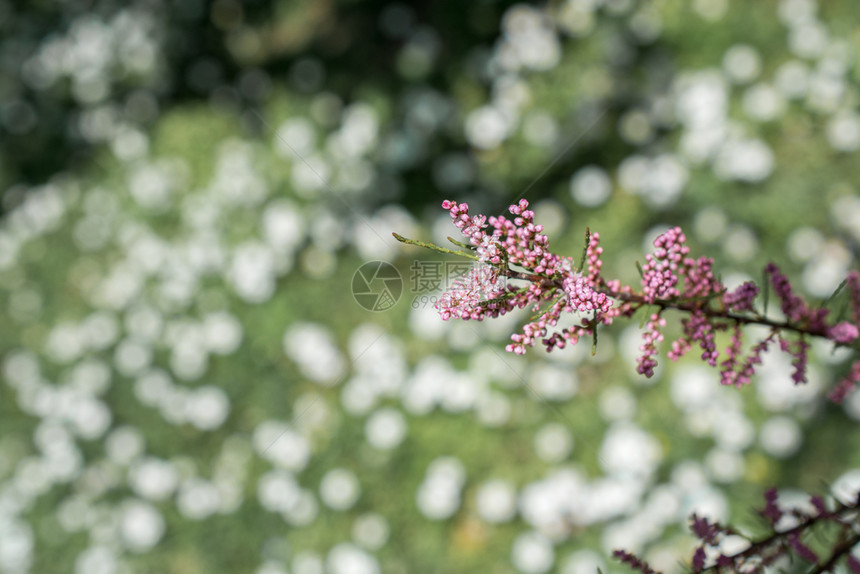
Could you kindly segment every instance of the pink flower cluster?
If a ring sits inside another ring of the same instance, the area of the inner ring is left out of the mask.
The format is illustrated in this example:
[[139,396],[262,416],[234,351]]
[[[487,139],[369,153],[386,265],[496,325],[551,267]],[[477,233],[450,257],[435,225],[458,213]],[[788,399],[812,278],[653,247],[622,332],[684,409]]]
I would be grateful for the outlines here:
[[[655,252],[646,256],[646,263],[643,267],[642,288],[643,300],[648,303],[670,300],[682,300],[690,302],[685,309],[690,316],[682,320],[683,335],[672,344],[667,356],[675,362],[696,344],[702,349],[701,358],[712,366],[716,366],[719,355],[716,343],[716,330],[726,328],[722,325],[715,324],[705,312],[710,299],[718,297],[726,291],[712,272],[713,259],[705,257],[694,259],[688,256],[690,249],[686,244],[686,237],[679,227],[675,227],[658,236],[654,242]],[[638,371],[648,377],[653,375],[653,368],[656,364],[654,357],[657,353],[653,343],[664,338],[657,332],[665,323],[655,323],[653,317],[644,336],[645,342],[640,348],[644,353],[640,358]]]
[[[794,292],[789,280],[783,275],[774,263],[766,265],[765,271],[781,304],[781,308],[789,323],[801,332],[798,338],[793,344],[780,336],[780,346],[782,350],[791,353],[793,357],[792,363],[795,369],[792,378],[796,384],[806,381],[805,373],[808,357],[809,343],[805,340],[809,335],[827,338],[837,345],[851,345],[857,340],[860,321],[860,276],[856,271],[849,274],[845,282],[849,287],[849,297],[852,311],[851,322],[842,321],[832,325],[827,324],[829,310],[823,307],[812,307]],[[850,391],[860,383],[860,361],[856,361],[852,366],[848,376],[835,386],[829,396],[835,402],[841,402]]]
[[762,363],[762,356],[777,335],[777,331],[771,331],[768,337],[761,340],[752,347],[745,360],[741,364],[738,360],[742,353],[742,334],[740,324],[734,326],[731,342],[726,351],[727,358],[721,364],[721,384],[740,387],[751,383],[751,378],[755,371],[755,367]]
[[678,272],[682,267],[690,248],[685,245],[686,238],[679,226],[675,227],[656,238],[653,244],[655,248],[655,253],[646,255],[646,263],[643,267],[642,282],[644,298],[649,303],[653,303],[658,299],[669,299],[680,296],[680,292],[676,286],[679,280]]
[[493,300],[504,295],[505,291],[505,283],[504,278],[500,276],[497,269],[487,265],[480,265],[472,268],[465,277],[460,278],[454,282],[435,304],[443,320],[447,320],[453,317],[467,320],[471,319],[481,320],[486,316],[495,316],[504,312],[504,308],[499,306]]
[[825,320],[829,310],[822,308],[812,308],[799,296],[794,293],[791,283],[775,264],[769,263],[765,268],[765,272],[769,278],[776,294],[780,299],[782,311],[790,323],[803,325],[812,331],[825,331]]
[[692,343],[698,343],[703,352],[701,358],[711,366],[716,366],[719,353],[716,348],[715,333],[715,327],[701,309],[695,309],[690,312],[690,316],[682,320],[682,324],[684,335],[672,343],[672,349],[666,354],[669,358],[676,361],[692,347]]
[[[782,309],[785,321],[770,320],[755,308],[762,287],[747,281],[730,293],[715,276],[711,257],[692,258],[682,228],[674,227],[654,239],[654,253],[646,255],[642,269],[641,292],[601,276],[603,248],[599,245],[599,233],[588,233],[584,256],[579,269],[573,259],[552,253],[542,226],[534,223],[534,213],[525,199],[509,207],[511,217],[470,215],[468,205],[447,200],[442,203],[476,255],[479,264],[447,291],[435,305],[443,318],[480,320],[520,308],[531,308],[536,315],[512,336],[507,351],[521,354],[540,341],[549,351],[576,343],[582,336],[593,336],[599,325],[611,325],[617,317],[630,317],[639,309],[654,307],[644,331],[637,371],[649,378],[654,375],[660,343],[664,340],[665,312],[671,310],[683,313],[681,337],[672,342],[666,356],[676,361],[697,345],[705,362],[720,369],[722,384],[738,386],[748,385],[766,350],[777,340],[781,349],[792,356],[794,383],[805,382],[810,337],[826,338],[836,345],[855,346],[860,338],[860,274],[853,272],[846,279],[852,312],[849,320],[828,322],[828,309],[808,305],[774,263],[765,268],[768,281]],[[834,401],[841,401],[860,381],[860,360],[851,367],[849,375],[829,394]],[[756,324],[770,327],[769,335],[746,348],[744,326]],[[719,332],[732,332],[721,361],[718,346]],[[558,326],[563,314],[578,313],[578,322],[563,328]]]
[[538,273],[554,274],[562,258],[547,251],[548,237],[542,234],[543,226],[533,224],[534,212],[528,209],[528,201],[523,199],[518,203],[509,207],[510,213],[515,216],[512,220],[502,216],[488,218],[482,215],[469,216],[469,204],[446,200],[442,203],[443,208],[448,210],[455,225],[478,251],[482,261],[494,264],[501,264],[503,255],[507,257],[508,263],[515,264]]
[[837,343],[844,344],[850,344],[859,337],[858,327],[853,324],[846,322],[841,322],[827,329],[826,333],[828,338]]
[[[714,324],[704,312],[708,302],[726,291],[715,277],[712,270],[713,259],[705,257],[694,259],[688,256],[690,249],[686,244],[686,237],[680,227],[674,227],[657,237],[654,242],[655,252],[646,256],[646,262],[642,270],[642,286],[643,300],[648,303],[679,299],[693,302],[686,307],[691,316],[682,321],[683,335],[673,343],[667,356],[676,361],[697,343],[702,351],[702,359],[712,366],[716,366],[719,354],[716,347],[715,330],[722,327]],[[663,325],[653,324],[653,318],[645,335],[645,344],[639,349],[643,351],[638,371],[647,376],[652,376],[655,351],[652,347],[655,328]]]
[[655,357],[658,353],[657,343],[661,342],[664,338],[660,329],[666,325],[666,321],[658,314],[653,314],[650,318],[643,336],[643,343],[639,348],[642,353],[637,360],[637,372],[644,375],[649,378],[654,375],[654,370],[657,365]]
[[660,574],[651,568],[647,562],[639,558],[635,555],[629,552],[622,550],[617,550],[613,552],[613,557],[625,564],[635,571],[644,574]]
[[749,281],[742,284],[732,292],[727,292],[723,297],[723,302],[728,309],[739,312],[748,311],[753,311],[753,303],[760,291],[759,287],[754,283]]
[[[533,224],[534,212],[528,209],[528,200],[522,200],[509,208],[512,219],[501,216],[487,218],[481,215],[470,216],[468,205],[446,200],[443,205],[449,212],[454,223],[475,248],[480,262],[492,265],[503,276],[528,280],[529,284],[521,289],[509,284],[506,290],[496,289],[487,290],[468,288],[469,280],[458,282],[435,303],[444,320],[454,317],[479,320],[489,316],[494,317],[516,308],[532,306],[536,312],[544,302],[556,300],[536,319],[524,326],[522,332],[511,336],[513,343],[507,347],[509,351],[524,353],[526,348],[541,340],[549,348],[563,345],[572,335],[547,337],[548,327],[554,327],[563,313],[576,311],[588,313],[598,311],[606,314],[612,306],[611,298],[596,289],[589,277],[598,275],[600,266],[595,236],[593,251],[589,261],[589,276],[584,276],[573,269],[571,259],[558,256],[548,251],[548,237],[542,233],[542,226]],[[509,265],[517,265],[527,272],[510,272]]]

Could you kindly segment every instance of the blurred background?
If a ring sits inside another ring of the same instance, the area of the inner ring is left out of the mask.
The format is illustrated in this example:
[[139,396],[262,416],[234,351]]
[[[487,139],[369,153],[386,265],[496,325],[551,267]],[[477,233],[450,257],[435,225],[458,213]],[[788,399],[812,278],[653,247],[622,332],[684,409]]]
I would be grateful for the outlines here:
[[615,547],[639,552],[663,572],[681,572],[694,542],[685,525],[691,512],[734,523],[751,536],[763,529],[753,510],[766,486],[779,486],[784,501],[807,502],[800,488],[846,496],[860,488],[860,397],[834,407],[822,394],[846,372],[849,357],[818,344],[806,386],[792,387],[790,358],[773,352],[747,389],[720,388],[717,373],[691,356],[645,380],[634,372],[640,326],[620,324],[602,335],[596,357],[588,344],[548,355],[536,348],[523,357],[504,353],[504,345],[528,312],[485,323],[443,322],[431,305],[456,269],[457,259],[395,243],[390,232],[442,244],[456,231],[440,204],[446,198],[470,203],[474,213],[500,214],[521,196],[530,200],[557,253],[578,256],[586,226],[602,235],[606,275],[633,283],[653,237],[670,226],[683,226],[695,253],[713,256],[726,284],[760,278],[763,264],[775,260],[811,300],[825,300],[855,263],[860,238],[858,13],[852,0],[779,2],[575,0],[533,4],[486,0],[406,3],[352,0],[80,0],[19,3],[3,0],[0,4],[0,373],[0,573],[218,573],[292,574],[624,572],[609,556]]

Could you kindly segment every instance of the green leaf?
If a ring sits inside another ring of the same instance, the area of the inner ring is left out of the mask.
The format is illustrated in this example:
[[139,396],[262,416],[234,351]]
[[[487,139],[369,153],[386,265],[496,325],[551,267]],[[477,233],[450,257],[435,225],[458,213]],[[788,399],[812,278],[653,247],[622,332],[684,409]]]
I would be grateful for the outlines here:
[[849,307],[849,300],[844,300],[835,316],[835,322],[837,323],[842,321],[846,318]]
[[[550,303],[546,308],[542,309],[539,308],[538,312],[530,317],[527,322],[530,323],[535,321],[565,297],[567,295],[562,294]],[[553,288],[546,292],[547,298],[553,294],[558,288]],[[525,291],[528,288],[524,288]]]
[[584,246],[580,262],[578,269],[580,273],[584,272],[584,267],[587,256],[587,252],[590,241],[590,229],[587,226],[585,236],[585,246]]
[[471,250],[471,251],[475,251],[477,248],[475,246],[461,242],[449,236],[447,238],[450,242],[459,247]]
[[830,296],[822,303],[821,307],[827,307],[838,295],[843,289],[847,283],[848,279],[846,278],[841,282]]
[[[639,308],[644,310],[646,310],[645,311],[639,324],[639,328],[642,329],[649,316],[648,310],[649,306],[646,305]],[[639,310],[637,310],[638,314]]]
[[476,260],[480,260],[477,256],[473,254],[449,249],[438,246],[434,244],[411,239],[402,236],[396,233],[392,233],[395,239],[404,244],[414,245],[442,253],[448,254],[452,254],[461,256]]

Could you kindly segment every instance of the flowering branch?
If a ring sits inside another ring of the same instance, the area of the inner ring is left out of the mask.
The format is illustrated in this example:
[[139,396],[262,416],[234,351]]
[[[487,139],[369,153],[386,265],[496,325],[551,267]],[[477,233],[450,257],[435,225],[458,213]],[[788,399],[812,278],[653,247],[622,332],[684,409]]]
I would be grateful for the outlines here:
[[[744,550],[728,555],[722,552],[721,545],[727,537],[738,535],[731,529],[694,515],[691,519],[692,532],[702,541],[693,554],[692,569],[695,574],[704,572],[727,573],[748,573],[759,572],[786,555],[792,554],[815,566],[809,574],[830,572],[843,557],[853,574],[860,574],[860,561],[849,553],[860,541],[860,535],[856,532],[860,507],[860,495],[848,504],[836,501],[834,510],[829,510],[823,498],[817,495],[810,498],[811,511],[794,508],[786,511],[779,506],[777,490],[772,488],[765,492],[765,507],[758,512],[768,523],[770,532],[756,542],[748,541]],[[833,547],[828,558],[822,563],[816,552],[805,542],[821,532],[825,525],[835,526],[837,530]],[[780,522],[785,518],[797,524],[787,528],[780,528]]]
[[[552,253],[542,226],[534,223],[534,213],[525,199],[509,207],[511,218],[470,215],[468,205],[446,200],[442,205],[467,241],[450,240],[465,251],[457,251],[395,235],[397,241],[474,259],[477,265],[438,300],[436,307],[443,319],[481,320],[502,315],[518,308],[530,307],[535,314],[511,339],[505,350],[521,354],[540,341],[548,351],[574,344],[583,336],[591,337],[595,346],[598,326],[611,324],[618,318],[631,318],[638,310],[653,308],[647,320],[636,371],[648,377],[653,376],[666,322],[664,313],[670,309],[688,315],[681,320],[683,332],[665,355],[675,361],[697,346],[705,363],[720,369],[722,385],[748,385],[763,354],[774,343],[792,356],[794,384],[805,383],[808,348],[810,338],[824,338],[838,347],[860,348],[860,274],[852,271],[828,302],[847,286],[851,315],[848,321],[831,321],[828,307],[808,305],[774,263],[766,265],[763,286],[748,281],[731,292],[715,277],[711,257],[692,258],[681,228],[671,228],[654,240],[654,252],[645,256],[640,286],[634,287],[602,276],[600,235],[586,230],[585,248],[578,266],[573,259]],[[860,360],[854,362],[847,377],[831,390],[829,397],[838,404],[860,383]],[[767,336],[754,343],[744,357],[744,325],[758,325],[770,328]],[[767,301],[771,289],[778,298],[784,320],[767,317]],[[731,341],[721,353],[716,347],[716,333],[731,330]],[[563,314],[576,314],[579,323],[561,329],[557,326]],[[762,312],[756,309],[756,301],[763,288],[765,301]],[[505,279],[525,281],[526,285],[506,284]]]

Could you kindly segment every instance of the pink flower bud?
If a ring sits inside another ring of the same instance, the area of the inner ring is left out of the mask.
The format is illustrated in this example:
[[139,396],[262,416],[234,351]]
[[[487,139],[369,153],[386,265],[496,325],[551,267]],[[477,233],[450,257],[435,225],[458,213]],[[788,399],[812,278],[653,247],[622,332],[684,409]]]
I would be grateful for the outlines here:
[[827,337],[836,343],[849,344],[853,342],[860,334],[860,332],[856,326],[848,322],[841,322],[827,329]]

